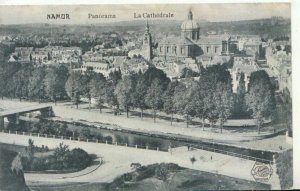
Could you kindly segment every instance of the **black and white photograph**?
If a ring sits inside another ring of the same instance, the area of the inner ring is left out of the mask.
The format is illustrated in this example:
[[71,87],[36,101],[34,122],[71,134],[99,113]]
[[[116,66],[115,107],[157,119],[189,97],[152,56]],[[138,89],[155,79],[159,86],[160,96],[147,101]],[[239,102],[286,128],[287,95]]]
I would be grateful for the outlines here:
[[293,114],[292,61],[292,41],[291,2],[260,3],[250,3],[122,4],[0,5],[0,191],[181,191],[216,190],[285,190],[294,189],[293,134]]

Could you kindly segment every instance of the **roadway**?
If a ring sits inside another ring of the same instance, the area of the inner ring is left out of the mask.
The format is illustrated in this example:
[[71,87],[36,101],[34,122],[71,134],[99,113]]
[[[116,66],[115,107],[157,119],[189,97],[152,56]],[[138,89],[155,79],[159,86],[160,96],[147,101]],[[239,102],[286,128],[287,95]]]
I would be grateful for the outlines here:
[[[58,146],[60,142],[64,142],[65,144],[69,145],[70,149],[75,148],[82,148],[91,154],[95,154],[103,159],[105,163],[95,170],[85,174],[83,171],[66,174],[43,174],[25,173],[25,180],[28,185],[35,182],[57,183],[76,182],[111,182],[117,177],[127,172],[132,171],[130,164],[134,162],[146,165],[157,163],[174,163],[186,168],[216,173],[242,179],[253,181],[254,180],[250,172],[255,162],[248,160],[202,150],[187,151],[187,148],[181,148],[175,149],[172,153],[126,147],[122,147],[111,145],[82,142],[55,139],[40,137],[31,137],[22,135],[8,134],[0,133],[0,142],[4,143],[22,145],[27,145],[29,137],[34,140],[34,144],[38,146],[47,145],[50,149]],[[279,180],[277,174],[271,176],[270,184],[273,184],[272,189],[279,188],[278,185]],[[196,161],[193,165],[190,160],[191,156],[196,158]]]

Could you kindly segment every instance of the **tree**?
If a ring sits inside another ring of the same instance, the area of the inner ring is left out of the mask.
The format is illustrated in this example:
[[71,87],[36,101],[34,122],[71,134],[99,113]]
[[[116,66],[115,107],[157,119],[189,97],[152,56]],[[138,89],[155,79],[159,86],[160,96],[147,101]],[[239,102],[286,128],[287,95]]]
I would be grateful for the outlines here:
[[170,80],[165,73],[161,70],[154,67],[149,67],[145,72],[143,75],[145,85],[149,88],[155,79],[159,79],[163,89],[164,90],[166,89],[170,81]]
[[36,123],[32,129],[30,130],[32,131],[36,130],[35,131],[41,134],[56,134],[56,131],[55,131],[58,127],[60,125],[51,121],[44,121],[41,123]]
[[13,79],[16,73],[20,70],[21,66],[21,64],[16,62],[11,63],[5,62],[3,64],[2,62],[3,71],[4,89],[4,95],[11,97],[15,97],[15,93],[16,87],[15,89],[16,84],[14,83],[14,79]]
[[41,100],[43,100],[44,99],[46,94],[45,91],[45,86],[43,82],[42,80],[42,82],[39,86],[38,96],[39,102],[40,104]]
[[3,97],[7,94],[6,85],[6,80],[5,76],[6,78],[5,71],[5,67],[4,69],[3,64],[0,64],[0,95],[3,100]]
[[58,81],[57,88],[57,95],[58,95],[60,99],[65,97],[66,96],[65,85],[67,80],[69,76],[69,71],[66,65],[60,64],[56,67],[57,79],[57,83]]
[[264,70],[260,70],[260,71],[253,72],[250,77],[249,88],[249,90],[246,96],[246,103],[248,107],[248,108],[252,113],[252,117],[256,120],[256,124],[258,132],[259,135],[261,128],[264,119],[273,115],[275,111],[275,106],[274,89],[271,83],[270,79],[268,75]]
[[81,89],[81,77],[82,77],[81,73],[77,72],[72,72],[67,81],[65,85],[65,88],[68,95],[71,99],[74,105],[75,104],[77,108],[78,110],[78,105],[80,101]]
[[219,117],[220,114],[218,110],[219,105],[218,105],[221,99],[215,99],[221,96],[215,96],[213,95],[218,95],[214,92],[218,92],[218,88],[220,91],[220,83],[228,90],[232,88],[231,81],[232,81],[231,76],[229,72],[224,64],[223,65],[217,64],[219,65],[215,65],[205,68],[207,69],[202,70],[200,76],[199,84],[201,88],[200,89],[201,94],[197,97],[202,96],[203,103],[199,102],[199,104],[203,106],[203,110],[198,112],[200,114],[201,112],[205,113],[205,116],[209,121],[212,127],[217,122],[220,116]]
[[193,101],[192,103],[193,93],[194,95],[193,89],[192,89],[190,84],[187,85],[182,83],[177,86],[176,85],[174,96],[173,103],[174,101],[174,106],[177,112],[181,113],[180,114],[185,116],[186,120],[186,125],[188,129],[190,118],[191,117],[195,115],[195,109]]
[[137,79],[137,83],[133,93],[132,96],[133,105],[141,110],[141,119],[143,119],[143,110],[145,109],[146,105],[146,103],[147,87],[142,77],[140,77]]
[[281,104],[282,110],[282,114],[283,120],[282,120],[286,127],[286,129],[292,136],[293,130],[293,117],[292,112],[293,114],[292,107],[292,101],[291,97],[289,97]]
[[193,88],[194,93],[192,99],[193,105],[194,103],[195,112],[195,116],[202,120],[202,129],[204,130],[205,123],[205,119],[209,103],[205,103],[209,101],[210,100],[206,98],[209,96],[206,91],[205,86],[206,85],[202,84],[198,81],[199,82],[194,83],[192,88]]
[[58,125],[56,130],[56,134],[62,136],[66,136],[68,131],[68,125],[64,123],[65,124]]
[[213,95],[215,104],[216,106],[215,108],[217,112],[218,118],[220,124],[221,134],[222,132],[223,126],[225,122],[231,115],[232,110],[233,106],[233,99],[231,86],[222,83],[218,83],[217,86],[217,87]]
[[233,112],[234,117],[238,118],[242,118],[247,116],[247,107],[245,101],[246,92],[245,81],[245,77],[244,73],[242,73],[240,74],[239,83],[237,89],[237,94],[236,92],[234,103],[234,114]]
[[24,78],[24,74],[25,76],[24,70],[19,70],[13,77],[14,91],[15,89],[14,96],[19,98],[21,102],[21,100],[22,98],[26,92],[26,88],[23,80]]
[[116,70],[109,73],[109,76],[106,85],[106,90],[105,95],[107,104],[111,106],[114,110],[114,115],[117,115],[119,112],[119,104],[116,96],[114,92],[115,92],[116,87],[118,83],[122,78],[122,75],[120,69],[118,70]]
[[106,81],[105,77],[100,73],[98,74],[97,72],[91,82],[91,94],[96,100],[96,105],[99,109],[101,113],[102,111],[102,107],[105,101]]
[[67,165],[71,168],[76,169],[82,169],[86,167],[91,164],[92,160],[92,159],[87,152],[82,149],[78,148],[74,148],[76,149],[72,149],[68,154],[69,162],[68,160],[69,165]]
[[22,97],[27,97],[28,93],[28,88],[29,78],[31,74],[32,69],[32,65],[28,64],[30,65],[22,66],[20,67],[18,71],[14,74],[12,80],[12,84],[11,84],[14,91],[14,96],[19,98],[21,102]]
[[199,76],[199,73],[192,70],[192,69],[186,67],[182,70],[180,78],[189,78]]
[[154,123],[156,122],[156,113],[158,109],[160,109],[163,103],[162,97],[163,91],[163,87],[160,80],[159,79],[155,79],[152,83],[147,92],[146,98],[145,98],[147,106],[151,108],[152,110],[153,115]]
[[89,67],[88,67],[86,71],[85,70],[84,75],[82,75],[81,79],[81,83],[80,88],[81,86],[81,91],[82,95],[88,99],[89,101],[89,111],[91,108],[92,90],[92,80],[94,77],[95,75],[95,71],[94,73],[93,68]]
[[55,147],[54,154],[55,158],[59,160],[61,160],[68,151],[69,153],[69,146],[64,144],[65,143],[60,143],[58,147],[56,149]]
[[90,129],[88,127],[83,127],[83,129],[81,129],[80,133],[80,137],[85,138],[83,139],[87,139],[91,136]]
[[69,75],[68,74],[68,70],[65,65],[60,65],[56,67],[49,67],[46,74],[44,82],[45,86],[45,90],[46,94],[50,99],[56,103],[57,99],[60,98],[64,97],[66,93],[65,89],[65,85]]
[[44,90],[45,89],[43,81],[44,81],[44,76],[45,78],[46,72],[45,67],[41,66],[42,67],[35,67],[33,70],[32,74],[29,78],[28,89],[28,97],[31,99],[39,97],[39,102],[41,99],[43,94],[45,93]]
[[164,93],[163,97],[164,99],[164,110],[167,114],[171,114],[171,124],[172,126],[173,119],[173,115],[175,111],[174,103],[174,99],[175,89],[178,84],[179,84],[178,81],[173,81],[175,82],[170,82],[165,92]]
[[115,88],[117,84],[121,79],[122,81],[122,74],[120,68],[119,70],[115,70],[110,72],[109,75],[108,79],[112,82],[112,83]]
[[26,151],[30,162],[33,158],[34,154],[35,150],[34,152],[35,145],[34,147],[34,141],[31,139],[29,139],[28,142],[28,146],[26,147]]
[[115,92],[114,94],[115,90],[115,87],[112,81],[107,81],[105,91],[105,99],[107,104],[112,108],[113,108],[114,112],[114,115],[117,115],[119,112],[119,105]]
[[118,83],[116,88],[115,91],[116,96],[120,107],[124,108],[126,111],[127,119],[128,117],[128,115],[130,106],[132,106],[132,101],[133,85],[130,77],[125,77],[123,80]]
[[56,149],[55,147],[54,153],[54,157],[56,161],[56,168],[59,169],[60,169],[68,167],[68,155],[70,151],[69,148],[69,146],[64,144],[65,143],[60,143],[58,147]]

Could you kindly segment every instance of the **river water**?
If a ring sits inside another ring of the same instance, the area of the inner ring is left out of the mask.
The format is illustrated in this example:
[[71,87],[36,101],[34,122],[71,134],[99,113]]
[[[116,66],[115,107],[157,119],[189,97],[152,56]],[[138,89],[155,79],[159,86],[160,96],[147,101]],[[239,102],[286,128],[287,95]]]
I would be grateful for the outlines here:
[[[156,137],[131,133],[119,131],[111,130],[97,128],[91,127],[93,128],[89,128],[91,134],[96,136],[98,137],[102,137],[102,140],[106,140],[109,142],[120,144],[122,145],[126,144],[130,146],[134,146],[136,145],[140,148],[146,148],[146,146],[153,149],[159,148],[159,150],[162,150],[167,151],[169,147],[176,147],[184,145],[181,142],[169,139],[164,139]],[[83,125],[78,125],[68,124],[68,128],[72,131],[77,130],[78,132],[82,130],[84,127]]]

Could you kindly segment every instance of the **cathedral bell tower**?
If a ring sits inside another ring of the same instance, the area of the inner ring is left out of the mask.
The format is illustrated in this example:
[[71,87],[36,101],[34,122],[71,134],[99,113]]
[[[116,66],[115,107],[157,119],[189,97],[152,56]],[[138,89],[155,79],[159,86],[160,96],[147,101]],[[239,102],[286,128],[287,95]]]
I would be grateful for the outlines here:
[[142,54],[145,59],[149,61],[150,60],[152,59],[152,39],[151,35],[149,31],[149,25],[147,20],[146,24],[145,33],[144,33],[142,49]]

